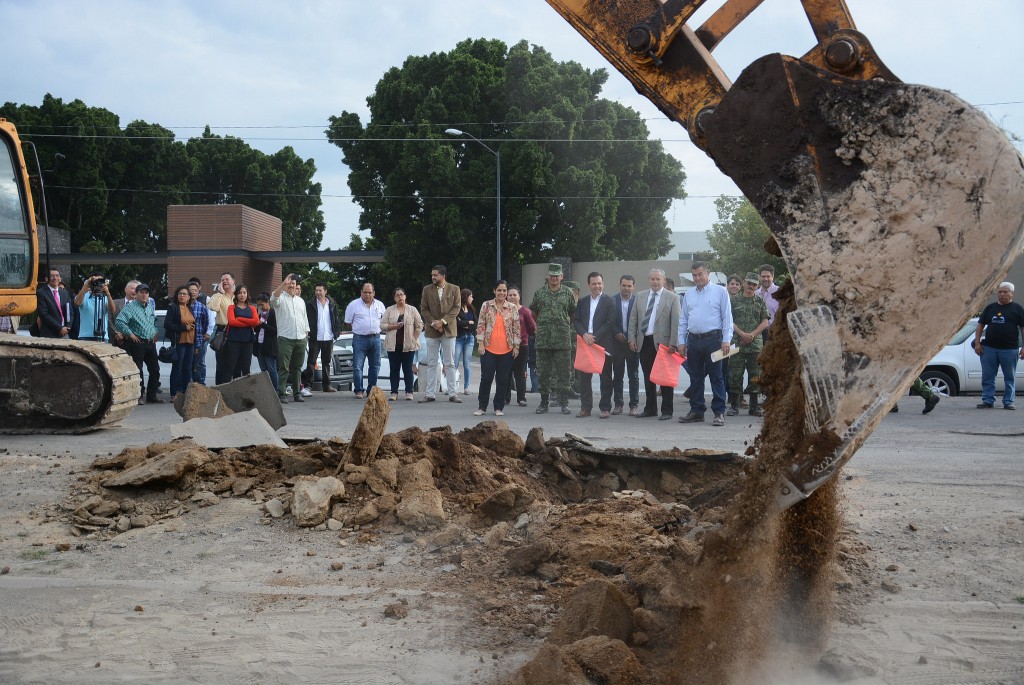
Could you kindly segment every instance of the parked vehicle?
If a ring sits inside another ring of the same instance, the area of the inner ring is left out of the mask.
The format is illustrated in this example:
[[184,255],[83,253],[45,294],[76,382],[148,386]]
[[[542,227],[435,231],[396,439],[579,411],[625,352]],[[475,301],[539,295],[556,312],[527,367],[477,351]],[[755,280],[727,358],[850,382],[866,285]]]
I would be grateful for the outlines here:
[[[922,380],[935,392],[942,396],[955,396],[965,393],[980,393],[982,372],[980,358],[972,347],[978,322],[978,318],[972,318],[955,334],[951,340],[926,366],[921,375]],[[1024,364],[1018,364],[1015,375],[1018,393],[1024,391]],[[1001,393],[1003,373],[997,372],[996,390]]]

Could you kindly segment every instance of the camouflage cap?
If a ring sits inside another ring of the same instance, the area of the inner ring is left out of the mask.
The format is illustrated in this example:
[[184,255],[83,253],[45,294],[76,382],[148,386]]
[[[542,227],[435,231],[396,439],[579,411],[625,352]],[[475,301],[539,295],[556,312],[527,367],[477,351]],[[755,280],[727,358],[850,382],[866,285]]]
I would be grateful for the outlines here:
[[760,282],[759,278],[757,274],[753,272],[747,272],[743,281],[755,284],[759,284]]
[[563,270],[561,265],[556,263],[549,263],[548,267],[547,276],[559,276],[563,275]]
[[580,287],[579,283],[575,281],[563,281],[563,285],[567,286],[568,288],[573,289],[579,291]]

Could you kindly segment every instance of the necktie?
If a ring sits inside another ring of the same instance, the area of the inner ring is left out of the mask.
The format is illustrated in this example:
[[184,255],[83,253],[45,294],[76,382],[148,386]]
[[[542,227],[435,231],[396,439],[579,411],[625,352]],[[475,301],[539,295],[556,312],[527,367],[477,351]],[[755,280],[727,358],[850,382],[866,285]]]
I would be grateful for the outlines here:
[[56,303],[58,311],[60,312],[62,325],[64,322],[64,314],[61,306],[59,294],[59,290],[51,290]]
[[646,311],[642,322],[641,329],[642,335],[647,335],[647,331],[654,311],[654,306],[656,298],[656,294],[653,290],[650,295]]

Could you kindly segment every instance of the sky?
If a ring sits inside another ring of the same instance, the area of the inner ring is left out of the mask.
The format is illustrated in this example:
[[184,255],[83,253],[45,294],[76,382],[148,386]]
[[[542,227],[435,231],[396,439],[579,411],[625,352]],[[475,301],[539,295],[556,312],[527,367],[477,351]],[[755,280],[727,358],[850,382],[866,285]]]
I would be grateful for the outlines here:
[[[500,39],[510,46],[522,40],[545,48],[557,61],[575,61],[590,69],[605,68],[610,74],[602,96],[638,111],[652,133],[685,168],[687,200],[675,201],[666,216],[671,231],[704,231],[717,220],[713,199],[740,192],[689,140],[686,131],[652,106],[543,0],[504,2],[473,0],[399,0],[380,4],[358,0],[268,2],[263,0],[46,0],[0,0],[0,18],[8,67],[0,81],[0,101],[39,106],[45,94],[108,109],[120,117],[122,127],[138,119],[172,128],[180,141],[200,134],[207,124],[215,134],[240,136],[254,147],[270,154],[289,144],[303,159],[314,158],[322,188],[326,227],[322,248],[344,248],[357,226],[359,207],[351,200],[341,150],[324,139],[328,117],[352,110],[368,123],[367,99],[384,73],[410,56],[451,51],[459,41],[472,38]],[[981,109],[1011,134],[1024,138],[1024,43],[1018,36],[1024,24],[1024,1],[1014,0],[846,0],[858,28],[867,35],[881,59],[903,80],[949,90]],[[814,41],[798,0],[767,0],[713,53],[732,80],[756,57],[774,52],[802,55]],[[723,1],[710,0],[697,15],[697,24]]]

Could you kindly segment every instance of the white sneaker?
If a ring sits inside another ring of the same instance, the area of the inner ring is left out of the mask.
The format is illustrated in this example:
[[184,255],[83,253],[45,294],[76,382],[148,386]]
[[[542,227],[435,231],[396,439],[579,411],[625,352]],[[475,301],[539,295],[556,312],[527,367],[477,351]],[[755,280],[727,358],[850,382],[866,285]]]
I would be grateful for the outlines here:
[[300,395],[303,397],[310,397],[312,396],[312,392],[306,387],[302,387],[300,391]]
[[501,410],[496,410],[495,412],[495,416],[504,416],[504,412]]
[[478,409],[472,413],[475,416],[481,416],[485,414],[485,411],[481,409]]

